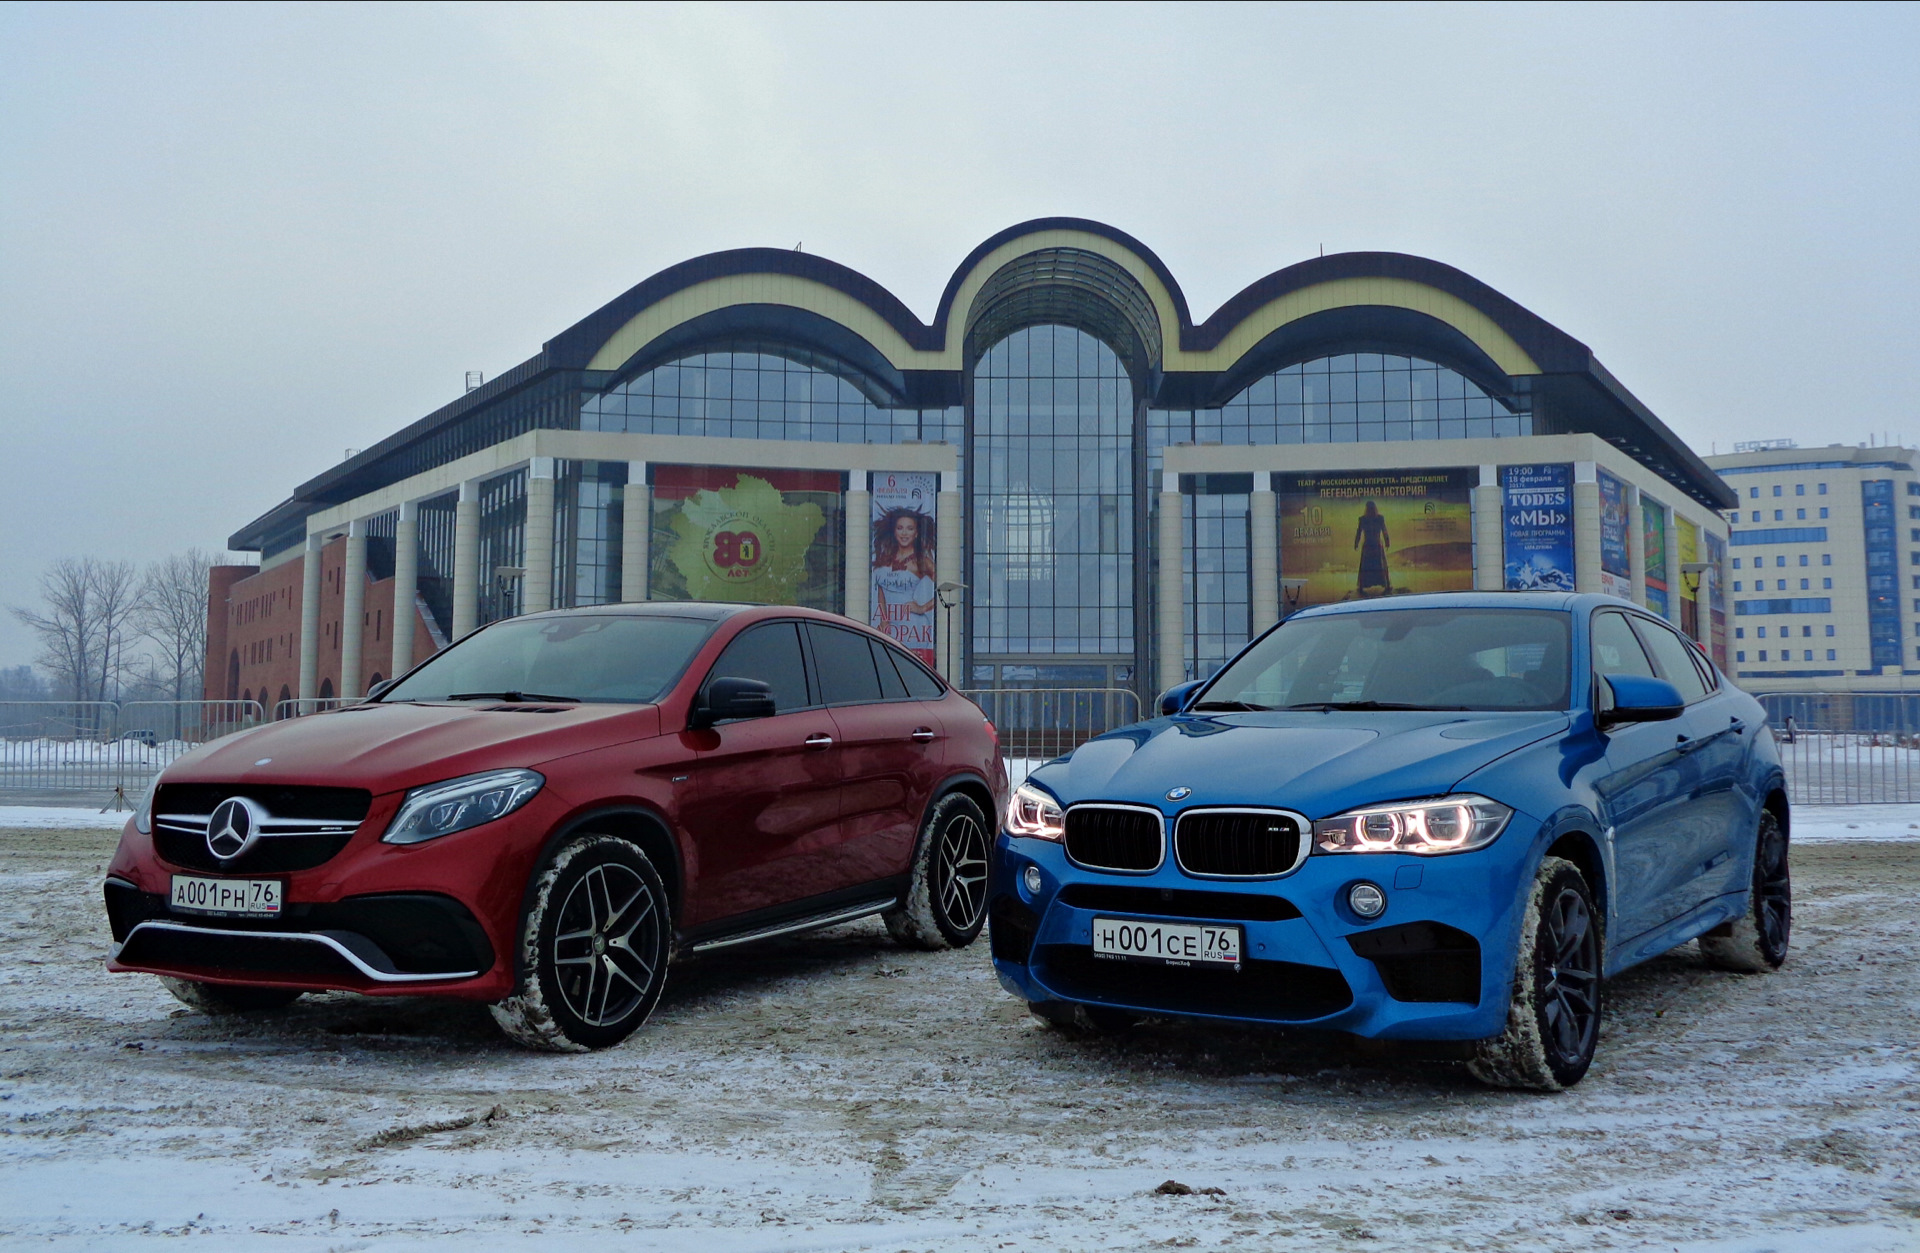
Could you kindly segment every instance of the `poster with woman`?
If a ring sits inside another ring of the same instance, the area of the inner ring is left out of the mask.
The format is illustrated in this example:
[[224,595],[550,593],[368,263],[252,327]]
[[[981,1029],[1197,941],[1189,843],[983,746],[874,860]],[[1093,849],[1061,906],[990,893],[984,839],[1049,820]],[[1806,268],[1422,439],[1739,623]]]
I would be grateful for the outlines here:
[[871,479],[872,538],[871,545],[870,624],[931,666],[935,664],[936,549],[935,510],[938,476],[933,473],[876,472]]

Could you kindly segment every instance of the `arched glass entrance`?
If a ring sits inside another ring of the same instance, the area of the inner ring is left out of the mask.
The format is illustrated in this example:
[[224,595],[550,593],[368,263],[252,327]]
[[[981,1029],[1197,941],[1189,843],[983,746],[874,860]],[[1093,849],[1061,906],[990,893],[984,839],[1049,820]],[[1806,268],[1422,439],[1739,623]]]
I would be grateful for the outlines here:
[[982,354],[972,372],[972,442],[968,461],[972,480],[970,686],[1131,686],[1135,659],[1134,390],[1125,364],[1107,344],[1083,331],[1062,325],[1038,325],[1016,330]]

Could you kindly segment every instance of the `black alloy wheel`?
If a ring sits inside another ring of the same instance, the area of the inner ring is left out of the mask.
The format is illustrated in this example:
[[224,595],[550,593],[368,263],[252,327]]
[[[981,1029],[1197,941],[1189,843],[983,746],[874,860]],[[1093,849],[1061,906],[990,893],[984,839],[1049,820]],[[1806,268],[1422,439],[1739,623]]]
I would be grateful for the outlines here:
[[956,812],[937,834],[939,844],[934,863],[934,895],[939,904],[943,929],[953,934],[977,934],[986,907],[989,839],[985,826],[974,813]]
[[1740,917],[1700,937],[1699,946],[1708,964],[1720,969],[1744,973],[1763,973],[1783,966],[1790,947],[1792,915],[1789,838],[1785,827],[1773,811],[1764,809],[1758,818],[1748,908]]
[[1493,1086],[1555,1091],[1576,1085],[1591,1066],[1598,1042],[1603,1006],[1602,972],[1603,924],[1584,874],[1573,863],[1551,855],[1544,859],[1532,885],[1515,959],[1514,980],[1503,1034],[1477,1043],[1469,1069],[1480,1080]]
[[594,866],[573,883],[559,911],[558,929],[553,938],[551,961],[556,973],[556,986],[567,1008],[584,1024],[603,1028],[626,1020],[651,991],[660,974],[657,965],[662,912],[652,890],[635,868],[611,860]]
[[982,807],[965,793],[955,791],[942,796],[933,804],[916,843],[905,897],[882,915],[891,935],[904,946],[927,950],[967,947],[979,934],[986,917],[988,866],[992,835]]

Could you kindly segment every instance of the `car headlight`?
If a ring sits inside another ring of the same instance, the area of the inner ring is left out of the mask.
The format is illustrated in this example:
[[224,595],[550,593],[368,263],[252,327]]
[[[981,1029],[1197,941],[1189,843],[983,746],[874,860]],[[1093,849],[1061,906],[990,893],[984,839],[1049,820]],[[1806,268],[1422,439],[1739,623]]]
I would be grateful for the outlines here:
[[133,815],[135,830],[142,834],[151,834],[152,822],[152,808],[158,785],[157,777],[146,789]]
[[462,777],[410,790],[382,838],[383,842],[404,845],[427,841],[498,819],[521,807],[539,791],[545,780],[539,773],[526,769],[507,769]]
[[1009,803],[1006,818],[1006,828],[1010,835],[1059,841],[1064,836],[1064,821],[1062,808],[1056,801],[1037,789],[1023,786],[1015,789]]
[[1432,855],[1467,851],[1488,845],[1501,833],[1513,813],[1509,807],[1479,795],[1461,794],[1439,798],[1360,808],[1314,822],[1314,839],[1319,851],[1333,853],[1396,852]]

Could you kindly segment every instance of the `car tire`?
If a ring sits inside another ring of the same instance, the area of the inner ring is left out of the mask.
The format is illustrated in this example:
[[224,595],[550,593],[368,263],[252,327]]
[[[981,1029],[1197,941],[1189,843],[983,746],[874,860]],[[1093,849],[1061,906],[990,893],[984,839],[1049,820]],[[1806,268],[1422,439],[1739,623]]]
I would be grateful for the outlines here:
[[992,838],[986,816],[975,801],[960,791],[941,796],[930,811],[916,843],[908,890],[900,904],[882,915],[890,935],[904,947],[925,950],[966,948],[979,935],[986,917],[988,860]]
[[276,1010],[288,1006],[303,994],[298,989],[225,985],[191,980],[168,976],[158,976],[161,983],[177,1000],[190,1007],[211,1015],[225,1015]]
[[1743,973],[1762,973],[1780,968],[1787,958],[1791,928],[1791,888],[1788,837],[1775,814],[1763,808],[1758,825],[1748,908],[1738,919],[1699,938],[1699,947],[1708,965],[1718,969]]
[[1029,1012],[1046,1026],[1066,1034],[1078,1037],[1104,1037],[1124,1034],[1140,1023],[1140,1016],[1127,1011],[1105,1006],[1094,1006],[1053,1001],[1028,1003]]
[[672,938],[670,911],[663,881],[645,853],[634,843],[611,835],[591,834],[566,841],[537,874],[531,888],[517,951],[518,981],[515,994],[488,1007],[505,1035],[524,1046],[545,1051],[582,1052],[618,1045],[651,1015],[664,988]]
[[1551,856],[1544,859],[1529,893],[1520,936],[1506,1027],[1501,1036],[1478,1042],[1468,1070],[1480,1081],[1494,1087],[1557,1091],[1576,1085],[1591,1065],[1597,1044],[1603,1008],[1601,965],[1603,946],[1602,922],[1584,875],[1572,862]]

